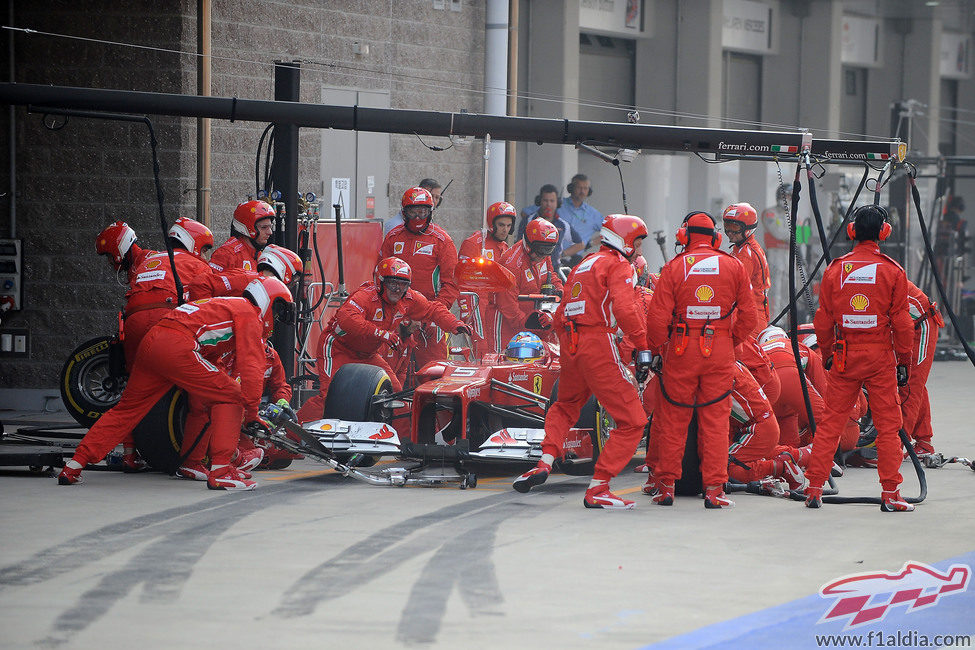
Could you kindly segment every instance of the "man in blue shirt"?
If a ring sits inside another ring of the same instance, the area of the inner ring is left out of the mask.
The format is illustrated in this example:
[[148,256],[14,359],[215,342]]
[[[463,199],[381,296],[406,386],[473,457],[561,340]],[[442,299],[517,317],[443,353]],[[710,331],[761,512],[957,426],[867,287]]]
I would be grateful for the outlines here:
[[552,261],[554,269],[559,269],[563,257],[570,258],[584,248],[584,242],[574,230],[562,219],[558,217],[557,210],[559,203],[558,190],[554,185],[546,184],[541,187],[536,201],[537,205],[528,206],[522,212],[522,218],[518,227],[518,238],[523,237],[527,223],[536,217],[541,217],[553,223],[559,231],[559,241],[552,255]]
[[569,195],[568,199],[563,201],[557,212],[559,217],[575,230],[587,246],[594,236],[598,238],[602,225],[603,215],[585,201],[592,193],[590,181],[586,175],[579,173],[573,176],[567,188]]

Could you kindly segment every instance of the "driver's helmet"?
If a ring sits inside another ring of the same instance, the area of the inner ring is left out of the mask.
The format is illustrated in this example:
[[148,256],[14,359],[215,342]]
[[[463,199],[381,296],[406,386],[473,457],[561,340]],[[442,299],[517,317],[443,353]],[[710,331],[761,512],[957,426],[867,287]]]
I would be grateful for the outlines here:
[[544,358],[545,354],[545,350],[543,342],[536,334],[527,331],[523,331],[516,334],[509,342],[504,352],[505,358],[512,361],[527,362],[532,362]]

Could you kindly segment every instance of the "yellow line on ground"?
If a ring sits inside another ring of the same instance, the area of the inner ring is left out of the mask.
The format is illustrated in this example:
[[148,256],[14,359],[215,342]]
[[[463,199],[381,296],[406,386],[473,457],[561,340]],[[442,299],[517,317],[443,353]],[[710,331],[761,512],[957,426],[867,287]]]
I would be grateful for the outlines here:
[[325,470],[321,470],[300,472],[277,476],[263,478],[258,475],[257,478],[267,481],[285,481],[302,478],[321,476],[336,473],[335,469],[327,469]]
[[613,490],[614,493],[618,495],[623,495],[636,493],[642,491],[642,486],[637,487],[618,490]]

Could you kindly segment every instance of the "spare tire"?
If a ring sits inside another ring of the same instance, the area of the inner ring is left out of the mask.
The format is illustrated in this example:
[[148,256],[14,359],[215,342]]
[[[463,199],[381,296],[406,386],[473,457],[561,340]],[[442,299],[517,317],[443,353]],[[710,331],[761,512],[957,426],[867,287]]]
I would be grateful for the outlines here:
[[110,351],[114,336],[108,335],[94,338],[84,342],[73,351],[63,365],[60,376],[60,389],[62,400],[67,410],[78,423],[85,427],[91,427],[101,415],[117,404],[126,382],[126,376],[113,374],[111,370]]
[[323,411],[323,418],[365,422],[391,422],[391,414],[390,410],[374,407],[372,397],[384,393],[392,393],[392,383],[387,373],[381,368],[368,364],[351,363],[339,368],[329,385]]
[[149,412],[139,423],[133,431],[136,447],[141,455],[153,468],[173,475],[180,464],[184,428],[188,407],[187,399],[183,390],[174,386]]

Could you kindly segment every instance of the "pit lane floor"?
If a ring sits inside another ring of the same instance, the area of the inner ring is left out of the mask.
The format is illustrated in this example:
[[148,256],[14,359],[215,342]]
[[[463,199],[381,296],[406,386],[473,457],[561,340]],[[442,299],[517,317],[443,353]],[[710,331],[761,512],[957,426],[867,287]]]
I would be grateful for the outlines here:
[[[557,475],[525,496],[510,490],[510,476],[481,476],[476,490],[373,487],[344,478],[308,459],[280,472],[258,472],[259,489],[246,493],[212,492],[199,483],[171,479],[163,475],[87,471],[84,485],[60,488],[53,480],[14,471],[0,472],[0,648],[141,648],[218,646],[240,648],[401,647],[508,647],[637,648],[667,640],[667,647],[815,647],[814,634],[842,630],[842,624],[815,625],[831,603],[816,595],[823,584],[843,575],[872,570],[898,571],[908,559],[931,564],[963,556],[975,566],[974,471],[958,464],[927,471],[929,497],[914,513],[886,514],[869,505],[827,505],[817,511],[786,500],[740,494],[735,509],[706,511],[699,499],[679,498],[674,508],[655,507],[639,491],[644,477],[627,470],[612,485],[638,500],[637,510],[622,512],[585,510],[580,503],[587,480]],[[975,457],[972,422],[975,373],[967,362],[936,362],[930,381],[936,447],[947,455]],[[923,611],[890,613],[909,628],[941,611],[975,633],[974,587]],[[851,469],[838,481],[842,495],[880,495],[875,470]],[[917,481],[906,464],[903,493],[917,495]],[[805,618],[791,609],[795,602],[805,608]]]

